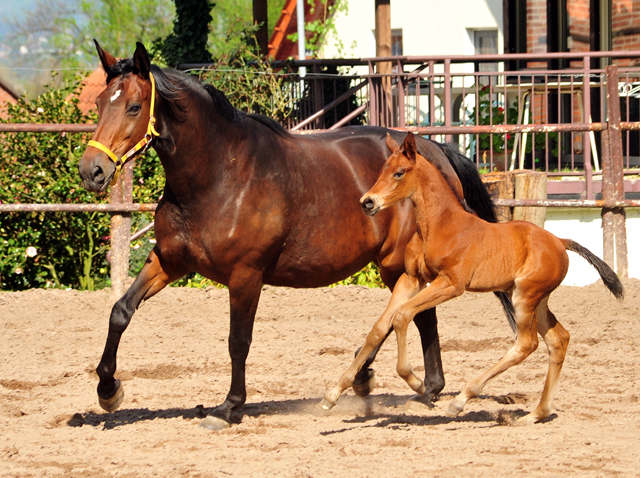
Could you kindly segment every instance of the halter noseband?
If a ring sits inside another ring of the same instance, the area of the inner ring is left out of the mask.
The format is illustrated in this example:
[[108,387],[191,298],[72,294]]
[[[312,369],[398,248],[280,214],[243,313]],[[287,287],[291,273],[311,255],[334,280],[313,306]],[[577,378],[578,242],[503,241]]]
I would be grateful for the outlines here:
[[138,153],[143,153],[147,150],[155,136],[160,136],[154,127],[156,120],[154,116],[155,94],[155,83],[153,75],[150,71],[149,73],[152,89],[151,95],[149,124],[144,138],[135,145],[120,158],[106,146],[94,140],[88,141],[88,146],[92,146],[97,149],[105,153],[116,166],[116,170],[110,185],[114,185],[119,176],[122,167]]

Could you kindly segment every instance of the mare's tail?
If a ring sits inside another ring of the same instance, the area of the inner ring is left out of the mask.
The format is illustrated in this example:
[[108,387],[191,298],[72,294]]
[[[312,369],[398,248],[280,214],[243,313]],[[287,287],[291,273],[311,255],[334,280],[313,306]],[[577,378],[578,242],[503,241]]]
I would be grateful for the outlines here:
[[624,296],[624,289],[622,284],[616,274],[604,261],[576,242],[572,240],[565,239],[561,239],[561,241],[565,247],[565,249],[576,253],[582,257],[597,270],[604,284],[613,294],[618,300],[622,300]]
[[[468,206],[475,211],[478,216],[488,222],[494,223],[498,222],[495,210],[495,206],[489,194],[482,181],[474,163],[457,149],[457,145],[453,145],[436,143],[442,149],[461,182],[465,200]],[[515,312],[512,302],[508,294],[502,290],[495,293],[501,303],[509,324],[514,332],[516,331]]]

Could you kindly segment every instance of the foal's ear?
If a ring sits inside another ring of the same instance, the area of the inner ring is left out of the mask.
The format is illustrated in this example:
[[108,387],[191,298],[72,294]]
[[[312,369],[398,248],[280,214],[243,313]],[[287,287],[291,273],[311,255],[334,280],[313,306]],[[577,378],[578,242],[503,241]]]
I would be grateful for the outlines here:
[[118,62],[114,56],[102,49],[98,42],[94,38],[94,42],[103,68],[105,72],[108,72],[112,66]]
[[389,133],[387,133],[386,140],[386,144],[389,149],[394,154],[397,150],[398,152],[399,147],[398,143],[393,139]]
[[136,42],[136,49],[133,56],[134,72],[144,79],[148,79],[151,65],[148,53],[144,45],[140,42]]
[[416,160],[417,153],[417,149],[413,133],[409,132],[405,139],[402,147],[404,151],[405,156],[410,160],[410,162],[415,164]]

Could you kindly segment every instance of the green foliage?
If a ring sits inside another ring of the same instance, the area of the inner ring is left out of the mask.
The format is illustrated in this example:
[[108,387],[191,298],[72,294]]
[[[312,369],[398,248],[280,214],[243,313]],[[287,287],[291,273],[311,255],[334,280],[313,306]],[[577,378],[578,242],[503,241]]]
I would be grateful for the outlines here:
[[[322,10],[322,16],[311,22],[305,23],[305,31],[313,33],[305,42],[305,50],[311,53],[314,57],[322,47],[329,33],[335,39],[339,57],[344,55],[344,46],[339,38],[338,32],[335,27],[335,14],[338,12],[348,12],[348,2],[344,0],[336,0],[333,5],[328,6],[328,0],[321,0],[320,7]],[[311,8],[311,13],[314,13],[317,3],[313,0],[306,0]],[[298,42],[298,33],[296,32],[286,37],[291,41]]]
[[[18,290],[34,287],[71,287],[91,290],[105,284],[107,273],[105,258],[108,245],[106,239],[109,234],[109,216],[98,213],[16,213],[0,213],[0,288],[4,290]],[[108,197],[86,192],[79,182],[77,164],[84,150],[87,134],[45,133],[0,133],[0,202],[5,203],[70,203],[105,202]],[[47,123],[83,123],[95,118],[85,117],[78,108],[76,100],[65,100],[76,87],[77,83],[61,89],[50,89],[30,102],[23,98],[15,105],[7,106],[12,122]]]
[[291,112],[291,102],[287,92],[283,87],[283,70],[277,76],[267,61],[254,52],[255,39],[253,33],[257,27],[250,27],[245,30],[232,32],[227,36],[228,43],[236,45],[234,49],[219,57],[210,69],[205,69],[198,71],[201,81],[208,83],[223,91],[233,106],[248,113],[260,113],[280,121],[284,120]]
[[208,0],[175,0],[176,6],[176,16],[173,31],[158,48],[165,60],[167,65],[174,66],[184,62],[208,62],[212,60],[207,48],[207,42],[210,22],[212,21],[211,10],[215,5]]
[[[172,29],[172,20],[175,14],[175,9],[172,0],[78,0],[83,15],[88,21],[79,28],[84,39],[82,47],[92,64],[96,64],[96,54],[92,39],[96,38],[103,48],[118,57],[129,57],[137,41],[150,45],[155,39],[169,35]],[[68,18],[68,22],[75,22],[74,18]]]
[[348,278],[331,286],[344,285],[360,285],[372,288],[384,288],[385,286],[380,276],[379,268],[375,263],[371,262],[360,271]]

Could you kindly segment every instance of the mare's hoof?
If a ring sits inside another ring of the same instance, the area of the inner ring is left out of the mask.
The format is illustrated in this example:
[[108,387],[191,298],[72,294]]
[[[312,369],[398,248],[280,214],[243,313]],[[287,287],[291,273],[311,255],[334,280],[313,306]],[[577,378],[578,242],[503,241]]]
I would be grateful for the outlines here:
[[118,379],[116,382],[117,389],[116,392],[112,397],[108,399],[104,399],[99,396],[99,404],[101,408],[110,413],[118,409],[122,402],[124,398],[124,394],[123,387]]
[[220,418],[211,415],[207,415],[202,421],[199,426],[210,430],[219,431],[230,427],[230,423]]
[[319,406],[325,410],[331,410],[335,405],[335,403],[332,403],[325,398],[323,398],[319,405]]
[[432,411],[435,407],[432,401],[433,396],[421,395],[416,395],[412,397],[405,403],[404,408],[406,410],[412,410],[418,412]]
[[370,368],[366,370],[367,377],[364,381],[360,381],[356,379],[352,385],[353,390],[356,395],[360,397],[365,397],[369,396],[372,391],[375,387],[375,374],[374,370]]

